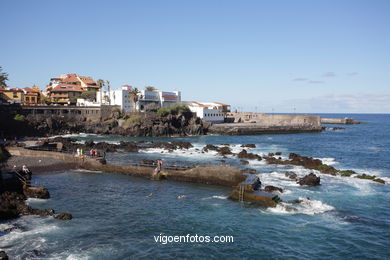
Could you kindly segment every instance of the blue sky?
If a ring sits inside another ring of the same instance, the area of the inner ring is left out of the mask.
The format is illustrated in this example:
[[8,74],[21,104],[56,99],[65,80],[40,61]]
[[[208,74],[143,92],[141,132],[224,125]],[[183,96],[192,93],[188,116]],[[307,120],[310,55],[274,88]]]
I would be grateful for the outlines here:
[[0,43],[0,65],[9,75],[11,87],[22,87],[36,84],[42,87],[46,86],[51,78],[63,73],[72,73],[110,80],[114,89],[126,83],[139,88],[150,85],[163,90],[181,90],[183,100],[212,101],[225,102],[240,110],[264,112],[347,112],[371,112],[390,113],[390,1],[368,0],[363,1],[331,0],[305,1],[301,0],[237,1],[200,0],[192,1],[151,1],[147,0],[133,1],[39,1],[1,0],[0,21],[2,32]]

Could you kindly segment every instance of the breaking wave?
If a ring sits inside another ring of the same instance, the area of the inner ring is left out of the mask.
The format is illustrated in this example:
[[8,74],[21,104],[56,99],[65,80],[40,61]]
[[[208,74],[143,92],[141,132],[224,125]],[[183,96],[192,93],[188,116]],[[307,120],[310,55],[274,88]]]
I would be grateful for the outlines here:
[[298,203],[281,202],[274,208],[268,208],[267,211],[278,214],[301,214],[312,215],[321,214],[329,211],[336,210],[333,206],[326,204],[321,201],[317,200],[311,200],[307,198],[301,197],[298,199],[302,202]]

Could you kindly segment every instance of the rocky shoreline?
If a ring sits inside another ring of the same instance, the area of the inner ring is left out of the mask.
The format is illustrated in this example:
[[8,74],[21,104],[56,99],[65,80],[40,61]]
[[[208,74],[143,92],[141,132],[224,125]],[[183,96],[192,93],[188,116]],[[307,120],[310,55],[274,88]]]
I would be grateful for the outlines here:
[[[72,215],[68,213],[61,213],[57,214],[53,209],[35,209],[26,204],[26,199],[31,198],[48,199],[50,196],[49,191],[43,187],[32,187],[29,183],[29,179],[23,176],[22,172],[14,172],[11,174],[7,174],[4,165],[7,160],[12,160],[16,159],[7,152],[1,144],[0,146],[0,212],[0,221],[4,221],[20,217],[26,215],[38,215],[44,217],[52,216],[53,218],[61,220],[68,220],[72,219]],[[8,255],[4,251],[0,251],[0,259],[8,259]],[[7,233],[18,227],[0,231]],[[23,159],[27,159],[27,157],[23,157]],[[15,158],[18,160],[22,158]],[[13,163],[17,161],[12,161]],[[56,164],[54,163],[50,165]]]

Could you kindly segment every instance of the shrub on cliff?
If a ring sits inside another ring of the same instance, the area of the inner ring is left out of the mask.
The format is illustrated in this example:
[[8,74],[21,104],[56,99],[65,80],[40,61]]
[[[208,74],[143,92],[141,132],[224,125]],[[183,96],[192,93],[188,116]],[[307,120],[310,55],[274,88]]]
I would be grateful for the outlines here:
[[122,126],[123,128],[127,129],[134,125],[135,124],[137,124],[141,122],[141,118],[140,115],[132,115],[132,116],[125,120],[125,121]]
[[157,112],[158,115],[161,116],[173,115],[184,114],[192,113],[188,106],[186,105],[179,104],[169,107],[163,107],[158,109]]
[[19,121],[24,121],[25,120],[25,116],[24,115],[16,114],[14,118],[14,120]]

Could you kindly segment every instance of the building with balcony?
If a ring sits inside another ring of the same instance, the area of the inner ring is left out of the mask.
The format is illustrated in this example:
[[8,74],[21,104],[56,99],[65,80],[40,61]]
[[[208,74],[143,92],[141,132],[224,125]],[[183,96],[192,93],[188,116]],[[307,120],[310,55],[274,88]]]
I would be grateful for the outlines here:
[[[134,104],[131,99],[130,97],[130,93],[132,90],[132,86],[128,85],[122,85],[121,89],[106,91],[105,92],[102,88],[100,91],[96,92],[96,103],[98,103],[104,105],[113,105],[120,106],[121,110],[125,112],[132,112],[134,109]],[[93,106],[94,104],[88,103]]]
[[49,84],[46,88],[47,97],[52,103],[59,104],[76,104],[77,98],[81,98],[81,93],[91,91],[98,92],[100,88],[94,80],[90,77],[81,76],[74,74],[64,74],[59,77],[55,78],[51,78]]
[[48,98],[52,103],[57,104],[74,104],[77,102],[77,98],[81,98],[81,93],[84,92],[81,86],[68,84],[60,83],[48,91]]
[[24,99],[23,104],[26,105],[34,105],[41,104],[42,102],[42,94],[39,87],[34,85],[33,87],[26,87],[22,89],[24,93]]
[[16,88],[12,88],[10,89],[2,89],[0,90],[3,101],[3,102],[12,103],[23,104],[24,100],[24,92],[22,89]]
[[140,111],[148,111],[157,109],[161,107],[168,107],[181,102],[181,92],[179,91],[173,91],[169,92],[165,91],[161,91],[157,89],[153,89],[155,90],[141,90],[139,94],[138,95],[137,110]]

